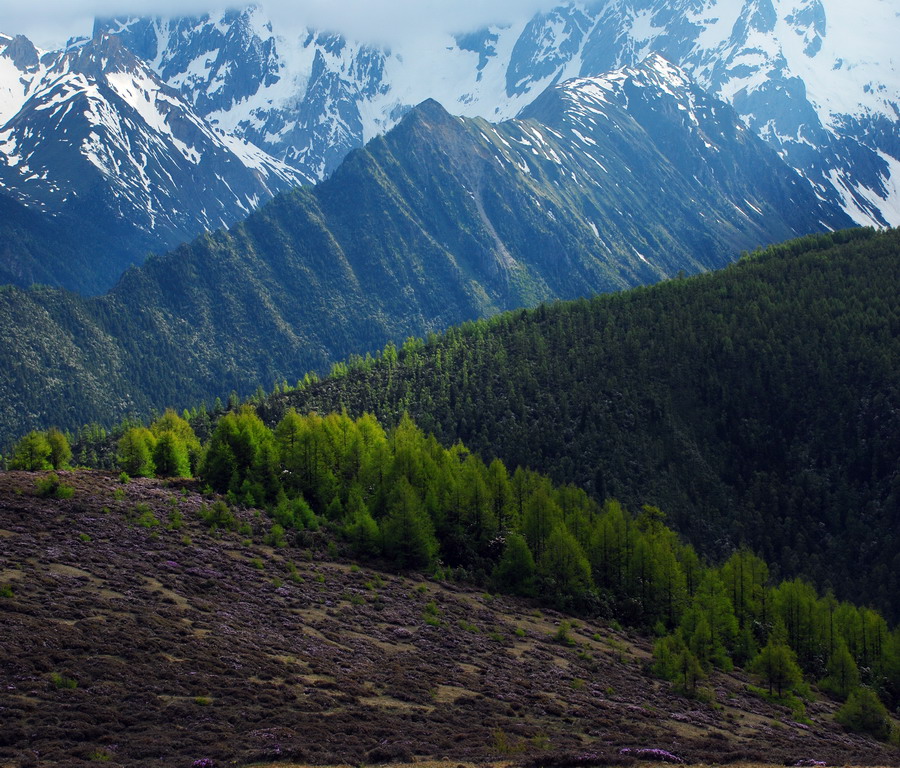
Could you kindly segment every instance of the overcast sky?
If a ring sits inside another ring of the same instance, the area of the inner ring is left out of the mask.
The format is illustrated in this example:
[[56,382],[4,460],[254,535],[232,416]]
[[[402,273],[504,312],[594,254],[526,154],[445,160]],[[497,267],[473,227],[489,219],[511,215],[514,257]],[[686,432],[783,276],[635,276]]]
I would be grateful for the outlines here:
[[[406,36],[440,31],[453,32],[475,29],[491,23],[511,22],[530,16],[538,10],[560,4],[560,0],[263,0],[260,4],[268,11],[280,31],[288,20],[294,25],[339,31],[354,37],[397,39]],[[0,32],[26,35],[42,48],[60,47],[68,37],[90,34],[94,15],[110,16],[127,14],[160,15],[202,13],[224,5],[200,0],[0,0]]]

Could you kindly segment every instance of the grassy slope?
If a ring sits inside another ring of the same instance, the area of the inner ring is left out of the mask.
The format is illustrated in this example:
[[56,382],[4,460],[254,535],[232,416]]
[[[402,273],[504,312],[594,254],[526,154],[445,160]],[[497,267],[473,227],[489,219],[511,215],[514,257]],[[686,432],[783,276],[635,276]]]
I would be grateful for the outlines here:
[[[830,763],[900,764],[898,750],[841,731],[830,718],[836,706],[824,700],[808,705],[811,726],[796,725],[789,712],[749,694],[741,673],[713,677],[714,704],[683,699],[647,673],[648,641],[601,624],[578,623],[571,647],[551,640],[563,616],[511,598],[486,596],[465,587],[361,569],[330,556],[319,534],[276,550],[261,543],[268,525],[252,511],[238,513],[254,533],[211,535],[198,518],[203,499],[192,484],[137,480],[124,487],[106,473],[61,473],[76,492],[71,500],[36,498],[34,473],[0,473],[0,580],[4,630],[0,696],[0,765],[87,766],[108,755],[110,765],[180,765],[205,756],[229,764],[286,759],[314,764],[371,762],[420,758],[549,760],[566,754],[594,752],[619,762],[621,747],[658,747],[694,761],[723,762],[739,759],[791,764],[800,759],[826,760]],[[139,502],[161,525],[148,528],[138,524]],[[78,682],[72,689],[53,684],[54,673]],[[168,529],[176,507],[184,517],[181,529]]]

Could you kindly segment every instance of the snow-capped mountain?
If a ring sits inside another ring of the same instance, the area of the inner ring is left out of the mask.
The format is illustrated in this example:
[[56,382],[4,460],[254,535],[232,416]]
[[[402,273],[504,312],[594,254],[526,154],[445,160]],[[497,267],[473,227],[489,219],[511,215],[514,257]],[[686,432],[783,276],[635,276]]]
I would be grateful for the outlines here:
[[[71,42],[65,51],[41,52],[25,39],[0,36],[0,193],[67,221],[81,242],[97,242],[99,283],[62,283],[83,291],[110,286],[126,265],[203,231],[235,221],[279,189],[329,176],[349,152],[395,125],[412,106],[432,97],[453,114],[499,121],[536,113],[533,106],[551,86],[637,66],[653,51],[685,70],[701,88],[731,104],[749,129],[771,146],[813,186],[826,208],[841,209],[859,223],[900,224],[900,88],[893,45],[900,18],[883,0],[859,0],[852,13],[838,0],[605,0],[568,4],[516,24],[458,34],[409,38],[388,48],[317,29],[278,29],[259,5],[192,18],[141,18],[98,20],[92,38]],[[50,265],[38,271],[19,263],[0,274],[43,279],[57,271]]]
[[[656,53],[634,67],[624,67],[603,76],[573,79],[547,89],[514,122],[528,121],[536,137],[542,130],[548,141],[539,141],[530,154],[539,154],[551,141],[566,158],[582,155],[582,172],[570,178],[579,188],[604,187],[613,179],[617,185],[616,207],[633,206],[627,216],[637,222],[648,218],[647,208],[655,205],[675,207],[674,196],[685,206],[683,218],[698,229],[710,226],[729,227],[752,238],[781,217],[794,234],[850,226],[850,220],[840,209],[818,200],[804,179],[786,169],[783,161],[743,125],[732,108],[709,95],[681,70]],[[653,147],[654,157],[642,155],[641,146]],[[695,245],[698,253],[704,249],[699,237]],[[634,201],[629,200],[635,189],[642,189]],[[680,227],[678,216],[671,221],[672,228]],[[684,243],[690,243],[689,235],[683,232]],[[634,243],[643,239],[635,232]]]
[[[26,37],[19,35],[13,38],[0,33],[0,127],[18,111],[27,99],[35,80],[47,69],[42,59],[42,53]],[[43,58],[49,58],[45,53]]]
[[278,191],[307,181],[305,176],[247,142],[211,127],[186,101],[116,37],[101,34],[57,54],[40,53],[24,38],[0,40],[0,73],[3,85],[0,96],[0,189],[31,208],[67,218],[104,217],[119,225],[123,253],[111,255],[119,264],[118,272],[143,256],[147,247],[168,248],[205,230],[226,226],[247,214]]
[[570,3],[520,24],[410,42],[388,50],[315,29],[282,35],[258,6],[191,19],[121,19],[100,24],[143,58],[211,122],[242,137],[307,174],[321,179],[334,169],[346,152],[395,124],[411,105],[432,97],[455,114],[501,120],[515,116],[549,86],[570,78],[600,75],[620,67],[636,65],[654,50],[686,70],[701,86],[733,105],[744,121],[814,185],[820,197],[840,205],[859,223],[900,224],[900,111],[900,76],[894,42],[900,30],[900,12],[883,0],[861,0],[851,5],[841,0],[604,0],[592,3]]

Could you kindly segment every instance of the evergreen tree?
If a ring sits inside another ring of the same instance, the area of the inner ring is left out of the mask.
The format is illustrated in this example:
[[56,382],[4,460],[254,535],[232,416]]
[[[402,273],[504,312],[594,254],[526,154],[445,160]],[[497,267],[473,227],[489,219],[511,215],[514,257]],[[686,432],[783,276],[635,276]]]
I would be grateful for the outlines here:
[[435,537],[432,522],[424,512],[422,501],[413,487],[405,476],[401,476],[390,495],[388,513],[382,524],[383,547],[386,556],[394,560],[400,568],[423,569],[432,564],[438,550],[438,543]]
[[767,643],[759,653],[752,665],[751,670],[762,677],[768,686],[769,695],[773,694],[773,688],[777,690],[778,696],[781,697],[785,691],[789,691],[802,681],[802,673],[796,659],[796,655],[783,639],[785,634],[782,628],[776,628],[771,634]]
[[727,560],[720,570],[721,578],[729,592],[731,601],[740,629],[757,622],[761,617],[765,591],[769,577],[768,565],[746,548],[741,548]]
[[159,436],[153,449],[152,456],[156,474],[161,477],[177,477],[186,478],[191,476],[188,448],[178,435],[171,431],[165,431]]
[[782,622],[787,632],[787,644],[793,649],[800,661],[804,666],[810,663],[814,657],[816,648],[816,612],[817,596],[812,586],[800,579],[781,582],[773,592],[775,611],[778,620]]
[[153,453],[156,441],[149,429],[141,427],[133,427],[125,432],[118,442],[117,460],[120,468],[129,475],[136,477],[152,477],[155,473],[155,465],[153,459]]
[[282,495],[273,512],[273,518],[284,528],[298,531],[309,530],[317,530],[319,526],[318,519],[301,495],[289,499]]
[[488,476],[487,481],[492,502],[493,518],[496,524],[496,533],[500,534],[508,529],[512,522],[512,495],[509,478],[506,466],[498,459],[494,459],[488,467]]
[[45,470],[53,468],[51,461],[53,449],[44,432],[32,431],[25,435],[14,447],[8,468],[15,470],[36,471]]
[[[173,409],[167,408],[164,413],[150,425],[150,430],[158,440],[166,433],[170,433],[175,436],[180,446],[178,460],[182,460],[180,455],[182,451],[187,458],[188,464],[186,471],[182,465],[178,466],[179,472],[186,472],[186,474],[172,474],[167,476],[190,477],[190,473],[198,468],[201,450],[201,445],[193,428],[186,418],[179,416]],[[156,469],[162,475],[163,471]]]
[[215,489],[221,492],[231,491],[241,497],[245,503],[261,504],[277,497],[280,486],[279,453],[273,434],[263,423],[252,407],[244,406],[238,411],[228,411],[219,421],[209,441],[199,474]]
[[634,541],[632,522],[629,515],[616,500],[608,500],[604,503],[601,515],[598,519],[591,537],[590,557],[594,579],[597,584],[621,596],[624,592]]
[[363,557],[373,557],[380,553],[381,547],[381,535],[378,524],[372,516],[363,499],[361,491],[357,486],[350,490],[345,516],[346,522],[344,528],[345,534],[351,543],[357,555]]
[[50,462],[54,470],[67,469],[72,456],[72,451],[67,436],[57,428],[50,428],[46,434],[46,438],[50,446]]
[[295,409],[290,408],[275,428],[274,434],[280,450],[281,461],[285,474],[284,484],[287,488],[300,489],[302,484],[308,486],[310,482],[305,482],[307,473],[304,458],[308,431],[307,422],[299,415]]
[[524,538],[516,532],[512,532],[507,535],[504,551],[492,574],[492,582],[498,591],[527,596],[534,594],[536,569],[534,558]]
[[653,670],[655,674],[674,683],[677,690],[690,695],[696,692],[697,683],[705,677],[702,665],[687,645],[681,633],[675,632],[656,641],[653,652],[654,662]]
[[859,687],[852,691],[844,705],[835,715],[835,719],[847,729],[856,732],[865,733],[881,740],[887,740],[891,734],[892,727],[890,718],[884,705],[873,690],[867,687]]
[[542,482],[527,498],[522,523],[522,531],[531,550],[537,561],[541,560],[549,538],[562,517],[561,511],[553,499],[550,489]]
[[737,622],[725,586],[714,570],[708,570],[702,578],[690,606],[682,618],[681,627],[688,643],[694,653],[706,667],[713,665],[726,670],[730,669],[732,664],[729,653],[737,634]]
[[859,686],[860,678],[857,666],[843,638],[839,638],[835,648],[828,661],[827,667],[828,675],[821,682],[819,686],[842,699],[846,699],[852,691]]
[[548,538],[543,553],[538,562],[538,571],[542,582],[559,603],[566,604],[580,599],[593,587],[590,565],[580,544],[562,523],[558,523]]

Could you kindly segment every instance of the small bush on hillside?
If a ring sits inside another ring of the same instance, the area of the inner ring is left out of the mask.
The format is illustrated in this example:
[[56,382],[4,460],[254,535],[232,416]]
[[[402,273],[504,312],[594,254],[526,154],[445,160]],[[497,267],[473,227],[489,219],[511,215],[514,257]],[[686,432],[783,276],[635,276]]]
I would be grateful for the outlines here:
[[76,688],[78,684],[76,680],[65,676],[59,673],[55,672],[51,674],[50,679],[55,688],[60,689],[72,690]]
[[563,645],[571,646],[575,646],[575,641],[571,634],[572,627],[569,621],[564,620],[561,621],[557,630],[552,637],[554,641]]
[[37,479],[36,484],[37,494],[41,497],[46,498],[69,499],[74,495],[74,487],[62,483],[60,479],[56,473],[50,473],[46,477]]
[[836,713],[835,718],[839,723],[849,730],[870,735],[877,739],[886,741],[891,736],[891,721],[886,708],[872,689],[865,687],[860,687],[851,692],[844,706]]
[[135,505],[133,512],[135,516],[134,522],[138,525],[149,529],[157,527],[160,523],[159,522],[149,505],[145,503],[139,503]]
[[231,531],[237,530],[238,526],[238,521],[229,506],[223,500],[217,500],[209,507],[205,507],[201,508],[201,516],[208,526],[212,529],[223,529]]

